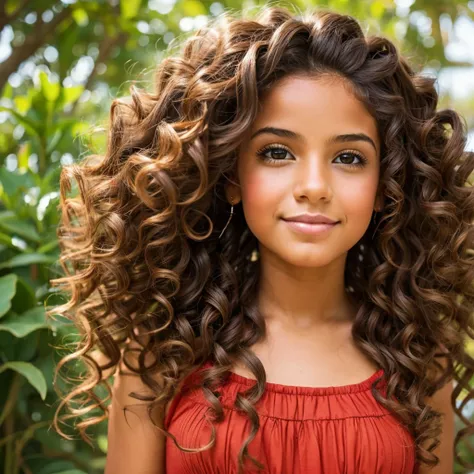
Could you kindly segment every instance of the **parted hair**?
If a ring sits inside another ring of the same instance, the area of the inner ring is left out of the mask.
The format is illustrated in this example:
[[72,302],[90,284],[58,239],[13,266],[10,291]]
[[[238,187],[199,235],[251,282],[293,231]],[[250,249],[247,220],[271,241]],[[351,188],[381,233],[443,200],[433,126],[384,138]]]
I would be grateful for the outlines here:
[[[460,407],[473,398],[474,363],[465,346],[474,339],[473,236],[474,195],[468,181],[474,167],[474,155],[466,151],[467,127],[461,116],[452,109],[437,110],[438,99],[434,78],[415,71],[388,38],[366,34],[355,18],[325,9],[308,9],[297,14],[284,7],[267,5],[251,16],[225,12],[185,39],[178,54],[166,55],[156,68],[153,92],[130,86],[130,100],[114,99],[110,110],[107,145],[104,155],[92,154],[62,170],[60,185],[61,222],[58,228],[63,276],[50,281],[68,294],[68,301],[51,309],[48,314],[63,315],[76,325],[81,336],[71,352],[57,364],[57,372],[69,361],[80,360],[88,367],[83,379],[62,396],[53,421],[58,432],[67,438],[59,424],[73,418],[82,438],[90,442],[85,429],[107,418],[107,403],[112,395],[109,378],[103,375],[123,363],[152,390],[148,409],[170,402],[184,378],[209,360],[214,363],[203,371],[200,386],[209,403],[213,430],[208,445],[194,449],[181,445],[171,432],[158,427],[183,451],[211,450],[216,438],[215,426],[226,416],[215,390],[224,381],[235,362],[243,363],[257,379],[254,385],[238,395],[234,407],[250,418],[248,435],[235,459],[240,472],[248,461],[263,468],[261,461],[249,455],[249,446],[259,430],[258,402],[265,390],[266,370],[250,347],[265,337],[265,321],[256,304],[261,262],[250,257],[259,243],[246,224],[241,205],[234,206],[236,211],[222,237],[218,238],[230,215],[223,187],[235,169],[240,143],[259,111],[259,99],[281,78],[291,75],[310,77],[333,75],[344,78],[376,121],[380,138],[380,188],[383,193],[383,208],[359,242],[348,251],[344,278],[346,290],[358,308],[351,332],[359,349],[384,370],[386,397],[375,380],[371,389],[375,398],[404,424],[415,439],[417,461],[434,466],[440,461],[433,452],[439,444],[442,416],[425,401],[447,383],[456,382],[451,406],[465,426],[457,432],[454,448],[458,461],[467,466],[457,451],[461,439],[474,435],[474,427]],[[126,362],[130,351],[135,350],[138,366]],[[98,397],[97,386],[107,388],[106,396]],[[73,181],[79,191],[71,196]],[[89,410],[96,415],[84,419]]]

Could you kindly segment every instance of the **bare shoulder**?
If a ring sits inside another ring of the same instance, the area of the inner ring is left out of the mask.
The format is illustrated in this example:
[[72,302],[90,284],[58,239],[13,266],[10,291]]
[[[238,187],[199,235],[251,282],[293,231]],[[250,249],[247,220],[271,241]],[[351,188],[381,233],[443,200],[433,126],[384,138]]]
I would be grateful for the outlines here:
[[[109,406],[108,439],[108,449],[104,474],[127,474],[131,472],[146,472],[150,474],[164,474],[166,470],[165,456],[166,452],[166,436],[163,431],[165,427],[165,422],[172,400],[165,405],[156,406],[149,412],[149,402],[139,400],[130,396],[131,392],[150,396],[154,395],[151,390],[141,379],[137,374],[130,373],[121,361],[115,374],[112,390],[112,401]],[[156,380],[160,384],[160,374],[155,374]]]
[[130,396],[131,391],[143,394],[149,394],[149,389],[144,385],[139,376],[116,372],[112,392],[112,401],[109,407],[108,438],[108,449],[104,474],[123,474],[131,472],[146,472],[152,474],[165,474],[165,436],[161,430],[164,423],[164,412],[163,407],[158,407],[148,413],[148,402],[135,399]]
[[[440,436],[440,443],[438,447],[434,452],[439,458],[440,462],[438,466],[431,468],[424,466],[419,469],[419,474],[443,474],[448,472],[452,472],[454,460],[454,438],[455,434],[454,413],[452,402],[453,389],[454,389],[453,380],[451,380],[431,396],[426,398],[426,403],[442,415],[442,432]],[[446,358],[438,359],[445,370],[448,362]],[[445,348],[441,347],[441,352],[446,352]]]

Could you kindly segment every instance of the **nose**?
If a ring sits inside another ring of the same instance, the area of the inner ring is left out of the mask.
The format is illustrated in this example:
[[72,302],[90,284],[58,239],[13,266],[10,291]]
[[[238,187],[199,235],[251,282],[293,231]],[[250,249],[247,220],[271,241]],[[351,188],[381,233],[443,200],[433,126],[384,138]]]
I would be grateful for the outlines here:
[[310,201],[316,202],[321,199],[330,201],[332,197],[332,187],[331,182],[330,169],[321,157],[314,157],[314,156],[300,162],[301,166],[298,168],[294,190],[294,196],[296,200],[306,199]]

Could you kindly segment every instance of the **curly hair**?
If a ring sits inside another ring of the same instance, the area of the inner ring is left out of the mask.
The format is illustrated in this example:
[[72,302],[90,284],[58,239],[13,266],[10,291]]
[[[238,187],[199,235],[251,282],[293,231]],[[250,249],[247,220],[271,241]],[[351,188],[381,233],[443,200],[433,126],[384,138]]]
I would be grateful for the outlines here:
[[[250,432],[239,452],[237,462],[240,470],[248,457],[259,467],[263,465],[247,451],[260,426],[256,404],[265,391],[266,371],[250,347],[265,336],[265,322],[256,305],[260,263],[250,256],[259,243],[246,224],[241,206],[237,206],[234,217],[220,240],[218,236],[229,218],[223,185],[235,168],[242,137],[257,115],[260,96],[284,76],[334,74],[349,80],[356,95],[376,121],[381,138],[380,184],[384,201],[383,209],[355,247],[349,249],[344,277],[347,292],[359,308],[352,329],[353,339],[362,352],[384,369],[387,397],[372,385],[372,395],[407,427],[415,439],[417,461],[433,466],[440,462],[433,451],[440,443],[441,415],[423,401],[451,380],[457,381],[451,405],[466,426],[458,431],[454,446],[474,432],[474,427],[461,411],[473,395],[474,360],[467,354],[466,343],[474,338],[473,239],[474,193],[467,184],[474,166],[474,155],[466,151],[467,128],[464,120],[453,109],[436,110],[438,101],[434,78],[415,73],[388,38],[366,35],[355,18],[323,9],[306,10],[299,16],[280,6],[266,6],[253,18],[224,13],[186,39],[178,55],[166,55],[156,69],[154,93],[130,86],[131,100],[114,99],[110,110],[108,140],[104,156],[95,154],[62,170],[60,185],[61,221],[57,231],[61,249],[60,263],[65,275],[50,282],[68,291],[69,300],[48,312],[63,315],[81,331],[75,350],[60,361],[57,371],[70,360],[82,360],[88,369],[83,381],[66,394],[62,394],[54,419],[55,430],[67,438],[58,423],[60,409],[71,410],[64,420],[99,409],[101,414],[76,423],[82,437],[89,442],[85,429],[106,418],[111,389],[103,372],[117,368],[122,360],[152,391],[154,397],[133,396],[149,402],[149,408],[170,402],[183,379],[210,359],[214,363],[204,371],[200,384],[216,424],[223,420],[224,410],[214,391],[238,360],[255,375],[256,383],[236,398],[235,407],[250,418]],[[138,351],[138,369],[125,361],[130,351]],[[108,389],[108,397],[100,398],[95,390],[99,385]],[[170,432],[161,430],[183,450],[194,451],[180,445]],[[78,194],[69,197],[73,180],[77,183]],[[202,450],[214,445],[216,433],[213,429],[211,440]],[[96,353],[101,353],[108,362],[100,364]],[[78,410],[72,405],[80,399],[84,405]],[[466,465],[455,449],[457,460]]]

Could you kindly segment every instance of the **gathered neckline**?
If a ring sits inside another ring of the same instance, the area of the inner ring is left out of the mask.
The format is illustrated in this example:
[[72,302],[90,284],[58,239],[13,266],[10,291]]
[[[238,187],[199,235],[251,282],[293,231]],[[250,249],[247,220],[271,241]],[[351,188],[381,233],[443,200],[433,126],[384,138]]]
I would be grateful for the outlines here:
[[[380,368],[368,378],[362,381],[357,383],[339,386],[318,386],[320,387],[287,385],[273,382],[265,382],[265,388],[266,391],[290,394],[305,395],[319,395],[340,394],[355,393],[370,389],[374,381],[384,374],[384,369]],[[247,386],[255,385],[256,379],[246,377],[238,374],[230,370],[228,373],[227,381]]]
[[[362,381],[357,383],[339,386],[323,386],[317,387],[288,385],[272,382],[265,382],[265,391],[288,394],[303,395],[321,395],[340,394],[355,393],[370,390],[373,382],[384,374],[384,369],[380,368],[368,378]],[[256,379],[251,378],[240,375],[232,371],[228,371],[225,384],[232,383],[247,386],[252,386],[256,384]],[[207,361],[202,368],[210,367],[213,365],[212,361]],[[384,386],[384,378],[379,384]]]

